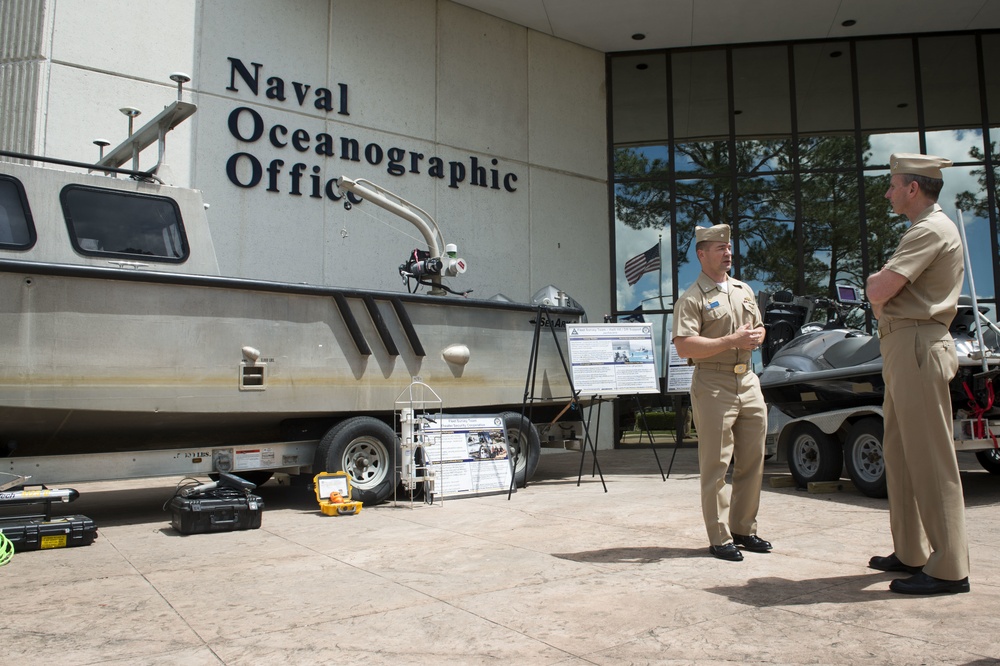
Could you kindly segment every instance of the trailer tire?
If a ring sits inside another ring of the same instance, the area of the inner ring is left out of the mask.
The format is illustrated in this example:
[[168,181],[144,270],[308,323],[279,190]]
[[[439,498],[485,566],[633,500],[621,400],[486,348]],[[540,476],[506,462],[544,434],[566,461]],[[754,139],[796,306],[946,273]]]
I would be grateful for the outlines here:
[[887,497],[887,487],[883,447],[884,433],[884,425],[881,418],[865,418],[850,426],[844,446],[844,459],[848,474],[855,486],[868,497],[881,498]]
[[1000,450],[995,448],[976,452],[976,457],[981,466],[989,473],[995,475],[1000,475]]
[[832,436],[827,434],[811,423],[802,422],[795,425],[787,443],[787,460],[790,471],[798,486],[804,487],[811,482],[834,481],[840,478],[843,467],[843,455],[839,442]]
[[332,427],[324,436],[317,448],[313,468],[317,473],[321,471],[333,472],[346,471],[350,477],[352,499],[367,505],[378,504],[392,497],[398,481],[397,463],[400,444],[393,429],[385,423],[373,417],[362,416],[350,418]]
[[541,448],[539,435],[537,430],[533,424],[519,413],[508,411],[499,415],[503,422],[507,435],[507,442],[510,455],[515,458],[515,482],[518,487],[524,487],[527,481],[533,477],[539,461]]

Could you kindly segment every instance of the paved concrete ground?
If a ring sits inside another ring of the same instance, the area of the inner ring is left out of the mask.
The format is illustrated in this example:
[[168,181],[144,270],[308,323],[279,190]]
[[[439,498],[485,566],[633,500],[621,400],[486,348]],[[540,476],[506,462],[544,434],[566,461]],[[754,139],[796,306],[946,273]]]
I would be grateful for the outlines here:
[[[0,572],[0,664],[505,664],[714,664],[730,662],[785,664],[995,664],[1000,654],[1000,481],[980,470],[972,457],[962,453],[973,574],[971,594],[930,598],[897,596],[886,589],[893,575],[867,569],[868,557],[891,552],[886,503],[850,491],[824,495],[764,485],[759,533],[776,545],[773,554],[748,554],[740,564],[710,558],[699,509],[695,450],[681,448],[669,480],[662,481],[650,450],[603,451],[598,455],[609,492],[587,474],[577,487],[578,453],[544,455],[533,484],[508,501],[506,495],[452,500],[438,506],[367,506],[358,516],[326,517],[304,489],[268,484],[259,490],[268,505],[259,530],[187,536],[176,535],[161,507],[171,497],[175,480],[77,485],[84,496],[64,510],[95,518],[101,535],[92,546],[19,553]],[[786,473],[782,465],[768,464],[767,476]],[[665,469],[671,451],[659,451]]]

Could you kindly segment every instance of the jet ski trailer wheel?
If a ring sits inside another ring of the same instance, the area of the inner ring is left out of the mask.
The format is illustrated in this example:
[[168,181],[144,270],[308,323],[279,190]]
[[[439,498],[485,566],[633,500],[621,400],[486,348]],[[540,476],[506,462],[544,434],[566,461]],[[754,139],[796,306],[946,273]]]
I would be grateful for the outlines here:
[[313,471],[337,472],[342,471],[349,473],[353,500],[360,501],[365,505],[378,504],[391,498],[398,481],[397,461],[400,455],[400,443],[393,429],[385,423],[373,417],[361,416],[347,419],[331,428],[325,435],[317,448]]
[[986,450],[978,451],[975,454],[978,461],[983,468],[991,474],[996,475],[1000,475],[1000,450],[994,448]]
[[855,486],[866,496],[878,498],[887,498],[887,488],[883,448],[884,426],[882,419],[873,417],[863,419],[852,425],[849,429],[844,447],[844,458],[848,474]]
[[806,421],[796,424],[788,440],[786,456],[791,474],[800,487],[805,487],[809,482],[834,481],[840,478],[843,467],[843,454],[839,441],[834,437],[823,432],[816,426]]

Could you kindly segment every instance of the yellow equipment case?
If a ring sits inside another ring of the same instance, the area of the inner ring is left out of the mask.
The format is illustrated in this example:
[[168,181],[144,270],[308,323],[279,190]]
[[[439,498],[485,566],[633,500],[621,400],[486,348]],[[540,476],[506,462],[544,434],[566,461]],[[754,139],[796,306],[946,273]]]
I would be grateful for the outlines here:
[[337,472],[321,472],[314,477],[314,486],[320,509],[325,515],[353,515],[359,513],[362,507],[362,502],[351,500],[351,491],[350,476],[344,471]]

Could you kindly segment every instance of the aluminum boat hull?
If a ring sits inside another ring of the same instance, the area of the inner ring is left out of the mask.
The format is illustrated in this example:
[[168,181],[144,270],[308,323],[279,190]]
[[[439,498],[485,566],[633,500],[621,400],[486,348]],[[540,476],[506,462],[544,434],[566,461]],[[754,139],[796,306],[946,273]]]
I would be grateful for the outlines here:
[[[0,260],[0,444],[13,456],[171,448],[181,442],[216,445],[317,437],[336,420],[359,414],[390,415],[415,376],[439,394],[444,411],[476,412],[520,408],[524,398],[538,307],[532,305],[227,278]],[[579,308],[548,308],[538,330],[538,357],[533,392],[535,408],[567,404],[571,392],[552,328],[584,317]],[[244,348],[260,352],[256,360],[245,355]]]

